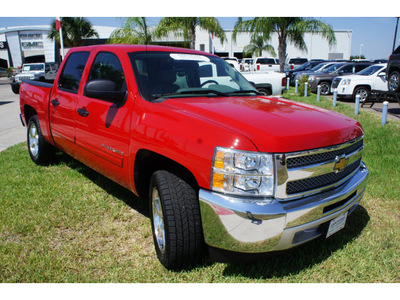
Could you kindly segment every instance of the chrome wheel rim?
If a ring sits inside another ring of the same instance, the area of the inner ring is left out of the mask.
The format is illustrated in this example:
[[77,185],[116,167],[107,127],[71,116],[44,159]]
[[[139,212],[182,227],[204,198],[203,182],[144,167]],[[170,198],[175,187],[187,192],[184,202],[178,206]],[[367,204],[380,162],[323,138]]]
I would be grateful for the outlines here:
[[327,84],[322,84],[321,87],[321,94],[325,95],[329,94],[330,86]]
[[360,95],[361,97],[360,101],[363,102],[364,102],[368,94],[368,91],[364,89],[361,89],[357,91],[356,94],[356,95]]
[[157,243],[157,247],[163,255],[165,252],[165,230],[163,218],[162,206],[161,202],[157,188],[154,188],[152,194],[152,215],[154,232]]
[[36,126],[33,122],[30,124],[29,131],[29,149],[31,154],[35,157],[37,157],[39,150],[39,134]]
[[392,91],[396,91],[399,85],[399,76],[396,74],[392,74],[389,79],[389,90]]

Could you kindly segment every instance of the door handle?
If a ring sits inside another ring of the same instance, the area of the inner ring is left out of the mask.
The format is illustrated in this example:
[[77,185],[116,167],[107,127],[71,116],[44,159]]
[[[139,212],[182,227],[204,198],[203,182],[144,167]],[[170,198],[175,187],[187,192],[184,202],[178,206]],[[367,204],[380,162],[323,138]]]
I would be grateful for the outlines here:
[[77,109],[78,114],[83,117],[87,117],[89,114],[89,112],[84,108],[81,108]]
[[56,107],[59,106],[60,103],[59,102],[57,98],[52,100],[51,99],[51,104]]

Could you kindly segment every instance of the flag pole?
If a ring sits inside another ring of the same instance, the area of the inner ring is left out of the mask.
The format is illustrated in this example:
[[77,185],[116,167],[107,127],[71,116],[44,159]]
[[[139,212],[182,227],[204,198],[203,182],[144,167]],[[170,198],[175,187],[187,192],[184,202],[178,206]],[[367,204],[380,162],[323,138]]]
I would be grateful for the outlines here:
[[[57,18],[56,19],[56,26],[60,27],[59,28],[60,37],[61,53],[61,61],[63,60],[64,56],[64,49],[63,40],[62,29],[62,25],[61,18],[59,17]],[[58,25],[57,23],[58,21]]]

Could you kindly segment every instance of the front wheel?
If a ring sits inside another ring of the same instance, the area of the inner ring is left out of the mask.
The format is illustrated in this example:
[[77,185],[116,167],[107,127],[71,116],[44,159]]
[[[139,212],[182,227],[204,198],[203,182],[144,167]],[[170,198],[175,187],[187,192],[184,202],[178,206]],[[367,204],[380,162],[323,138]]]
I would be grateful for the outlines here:
[[353,94],[353,98],[355,102],[356,98],[356,96],[359,95],[361,96],[360,102],[363,103],[367,97],[369,93],[369,88],[365,87],[359,87],[357,88],[356,88]]
[[27,141],[28,149],[31,159],[37,164],[42,165],[50,163],[53,160],[55,152],[55,148],[50,144],[45,141],[41,131],[38,117],[35,115],[29,119],[27,129]]
[[389,91],[398,92],[400,89],[400,74],[398,71],[394,71],[390,73],[388,79],[388,89]]
[[184,180],[173,174],[167,171],[157,171],[152,176],[150,186],[150,213],[154,243],[156,252],[159,260],[167,269],[181,269],[189,266],[199,261],[202,255],[203,249],[203,236],[200,213],[199,202],[194,188]]
[[319,84],[321,87],[321,94],[324,95],[329,95],[330,93],[330,83],[328,82],[322,82]]

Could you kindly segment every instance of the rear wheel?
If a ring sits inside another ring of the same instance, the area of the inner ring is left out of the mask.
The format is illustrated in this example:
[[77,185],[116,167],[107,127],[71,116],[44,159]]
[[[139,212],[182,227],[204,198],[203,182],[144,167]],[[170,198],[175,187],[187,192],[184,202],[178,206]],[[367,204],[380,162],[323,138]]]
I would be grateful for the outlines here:
[[153,238],[156,252],[159,260],[167,269],[179,269],[187,267],[199,261],[202,255],[203,249],[203,236],[200,213],[199,202],[195,190],[186,181],[171,173],[166,171],[157,171],[152,176],[150,186],[150,214],[152,226]]
[[388,87],[389,91],[398,92],[400,89],[399,90],[400,82],[399,84],[400,78],[400,74],[398,71],[394,71],[390,73],[388,79]]
[[40,128],[39,121],[37,115],[33,115],[29,120],[27,128],[27,141],[28,149],[31,159],[37,164],[48,164],[53,160],[55,152],[55,148],[50,144],[46,142],[43,136]]

